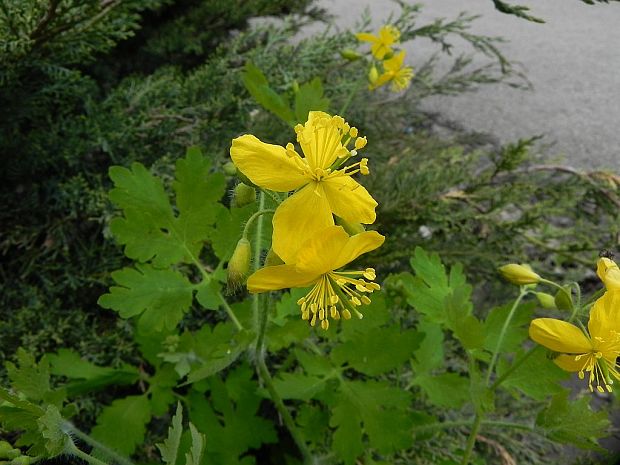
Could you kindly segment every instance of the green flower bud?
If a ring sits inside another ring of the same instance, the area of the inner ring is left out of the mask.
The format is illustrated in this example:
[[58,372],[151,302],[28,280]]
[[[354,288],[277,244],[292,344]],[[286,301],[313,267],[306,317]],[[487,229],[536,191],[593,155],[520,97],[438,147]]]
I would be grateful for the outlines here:
[[232,287],[236,287],[243,284],[249,272],[251,261],[251,243],[243,236],[238,242],[231,258],[229,261],[227,270],[228,274],[228,284]]
[[346,48],[348,49],[345,49],[340,52],[341,56],[347,60],[351,61],[355,61],[361,58],[363,56],[356,51],[352,49]]
[[554,296],[551,295],[546,293],[540,292],[536,292],[535,294],[541,306],[546,309],[557,309]]
[[7,459],[13,459],[21,455],[21,451],[18,449],[12,447],[14,446],[6,441],[0,441],[0,458]]
[[297,81],[295,79],[292,83],[292,88],[294,92],[294,93],[298,93],[300,89],[300,87]]
[[247,185],[243,183],[240,183],[235,186],[233,195],[232,206],[235,207],[240,208],[253,203],[256,201],[256,191],[254,188]]
[[349,222],[337,216],[335,218],[335,221],[336,224],[343,227],[346,232],[350,235],[355,235],[364,232],[365,230],[364,226],[360,223],[355,223]]
[[499,268],[499,271],[505,279],[514,284],[520,285],[535,284],[539,282],[542,278],[532,270],[530,266],[525,264],[508,264]]
[[225,174],[231,176],[235,176],[237,173],[237,169],[235,165],[231,160],[223,165],[223,170]]
[[572,288],[569,286],[565,286],[564,288],[567,292],[560,290],[556,293],[554,301],[557,309],[562,310],[573,310],[572,293]]

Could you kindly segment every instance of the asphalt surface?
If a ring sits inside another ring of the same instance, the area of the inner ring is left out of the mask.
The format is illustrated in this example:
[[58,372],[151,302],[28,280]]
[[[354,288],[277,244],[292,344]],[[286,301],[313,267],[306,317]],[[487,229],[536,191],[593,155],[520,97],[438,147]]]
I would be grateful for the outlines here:
[[[494,8],[491,0],[422,0],[424,6],[419,25],[439,17],[454,18],[462,11],[482,16],[472,26],[473,33],[502,37],[510,41],[500,48],[509,59],[520,63],[533,86],[533,91],[513,89],[503,85],[486,85],[477,91],[453,97],[433,97],[423,102],[424,109],[440,113],[466,129],[489,134],[504,142],[542,134],[544,143],[552,146],[545,151],[550,162],[560,162],[579,168],[620,170],[620,2],[589,6],[577,0],[511,0],[511,3],[530,4],[533,15],[545,19],[545,24],[534,23],[498,12]],[[366,6],[370,9],[375,27],[381,26],[391,12],[398,11],[398,5],[388,0],[320,0],[319,4],[333,13],[337,27],[352,27]],[[408,63],[414,67],[438,49],[426,41],[420,40],[408,44]]]

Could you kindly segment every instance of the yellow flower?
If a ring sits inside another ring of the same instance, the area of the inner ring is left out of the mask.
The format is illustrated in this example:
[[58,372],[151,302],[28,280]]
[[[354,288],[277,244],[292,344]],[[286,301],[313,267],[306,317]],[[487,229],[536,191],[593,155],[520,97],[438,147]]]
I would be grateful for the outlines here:
[[533,284],[540,282],[541,276],[534,272],[529,265],[521,264],[508,264],[499,268],[500,272],[505,279],[514,284],[520,285]]
[[392,53],[391,45],[397,43],[400,37],[400,31],[395,27],[391,25],[384,25],[379,31],[378,36],[368,33],[357,33],[356,38],[361,41],[370,42],[371,44],[371,53],[376,59],[381,60],[388,54]]
[[412,67],[403,67],[405,55],[405,51],[403,50],[389,59],[383,62],[384,73],[377,78],[369,83],[369,89],[373,90],[386,84],[391,81],[391,90],[395,92],[401,91],[408,88],[414,75]]
[[588,333],[567,322],[550,318],[539,318],[532,321],[529,330],[530,337],[538,343],[560,354],[553,360],[557,365],[566,371],[577,372],[582,380],[588,372],[590,390],[593,391],[593,383],[599,392],[612,391],[613,378],[620,379],[620,375],[616,361],[620,353],[620,293],[608,292],[596,301],[591,311],[588,326]]
[[597,265],[597,274],[606,287],[607,291],[616,291],[620,290],[620,269],[616,263],[612,260],[605,257],[603,257],[598,260]]
[[293,262],[285,261],[285,265],[271,266],[260,269],[248,278],[247,285],[249,292],[258,293],[288,288],[300,288],[313,286],[307,295],[298,300],[302,318],[314,326],[318,320],[325,331],[329,328],[329,319],[350,319],[352,312],[361,319],[363,315],[356,308],[371,301],[366,295],[381,288],[373,281],[376,277],[374,269],[368,268],[362,271],[336,271],[361,255],[382,246],[385,238],[375,231],[364,232],[350,237],[341,226],[330,226],[303,244]]
[[[300,156],[291,143],[284,147],[264,143],[252,135],[244,135],[233,140],[230,154],[237,168],[259,187],[281,192],[297,191],[280,204],[273,217],[273,233],[272,246],[275,253],[287,263],[292,262],[300,245],[327,227],[335,224],[332,213],[348,222],[370,224],[376,220],[375,208],[377,204],[365,188],[350,177],[358,172],[364,175],[370,173],[366,159],[342,168],[342,164],[366,145],[366,137],[357,137],[357,129],[350,127],[341,116],[331,116],[322,112],[310,112],[308,121],[303,125],[296,125],[297,140],[305,157]],[[349,150],[348,146],[354,139],[354,149]]]

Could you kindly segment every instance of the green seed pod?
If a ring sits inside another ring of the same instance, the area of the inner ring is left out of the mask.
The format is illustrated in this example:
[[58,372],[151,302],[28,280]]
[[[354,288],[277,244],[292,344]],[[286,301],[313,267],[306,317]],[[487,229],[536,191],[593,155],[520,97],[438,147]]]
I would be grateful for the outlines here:
[[554,301],[557,309],[562,310],[573,310],[572,292],[572,288],[569,286],[565,286],[564,288],[567,292],[560,290],[556,293]]
[[250,270],[251,258],[251,243],[244,237],[239,240],[231,258],[228,264],[228,285],[234,288],[243,284]]
[[239,183],[234,189],[233,197],[232,202],[232,206],[235,207],[240,208],[253,203],[256,202],[256,191],[254,188],[247,185],[243,183]]
[[536,292],[535,294],[541,306],[546,309],[557,309],[554,296],[551,295],[546,293],[540,292]]

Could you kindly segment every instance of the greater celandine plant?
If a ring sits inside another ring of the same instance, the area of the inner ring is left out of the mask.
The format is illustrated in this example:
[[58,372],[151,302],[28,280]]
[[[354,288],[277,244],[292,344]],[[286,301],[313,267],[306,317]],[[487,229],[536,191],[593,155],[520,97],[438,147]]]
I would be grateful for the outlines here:
[[[452,429],[467,430],[467,442],[441,451],[445,463],[471,464],[480,429],[512,429],[591,449],[610,426],[605,412],[590,411],[587,396],[571,402],[561,384],[565,371],[579,373],[591,391],[612,392],[614,379],[618,379],[620,271],[609,255],[598,260],[597,273],[606,287],[584,302],[578,283],[561,284],[544,278],[526,265],[506,264],[499,271],[520,289],[515,301],[480,315],[474,314],[470,287],[459,264],[448,270],[437,256],[416,248],[411,259],[412,270],[384,279],[397,298],[381,292],[374,267],[354,267],[351,262],[383,245],[385,237],[364,227],[376,222],[377,201],[353,176],[370,174],[368,158],[357,159],[368,141],[342,117],[327,112],[330,102],[323,94],[320,80],[299,86],[294,112],[268,85],[260,70],[247,66],[243,77],[247,88],[262,106],[293,127],[298,145],[275,146],[247,133],[232,140],[230,154],[239,179],[230,207],[225,205],[226,179],[196,147],[177,161],[173,186],[174,206],[162,180],[138,163],[109,170],[115,186],[108,196],[123,212],[111,221],[110,230],[133,264],[111,274],[116,284],[98,302],[133,322],[145,366],[100,367],[67,350],[36,361],[24,351],[18,353],[18,365],[7,366],[12,389],[0,389],[0,423],[5,430],[24,432],[14,444],[0,443],[0,456],[13,465],[24,465],[63,454],[75,456],[94,465],[106,463],[132,464],[129,458],[144,440],[148,423],[176,408],[166,440],[157,445],[165,465],[231,464],[250,458],[249,451],[277,442],[280,419],[298,450],[280,452],[278,458],[298,452],[304,463],[378,463],[386,457],[411,462],[428,458],[420,451],[429,435]],[[370,90],[391,82],[393,91],[408,87],[414,72],[404,66],[404,52],[393,49],[401,33],[388,24],[375,36],[362,32],[357,38],[371,44]],[[68,421],[77,409],[68,399],[113,385],[135,386],[135,392],[104,407],[89,435]],[[535,400],[536,418],[495,406],[506,401],[502,394]],[[467,366],[459,371],[444,359],[449,339],[457,342]],[[198,330],[178,327],[195,302],[202,311]],[[264,418],[260,407],[263,396],[271,400],[278,411],[278,420]],[[246,286],[252,299],[225,295],[224,284],[232,291]],[[59,389],[51,389],[50,374],[63,376],[69,381]],[[532,318],[536,305],[559,318]],[[406,317],[395,313],[396,306],[413,308]],[[550,286],[556,294],[538,291],[536,286]],[[427,411],[413,410],[414,402],[428,407]],[[528,347],[527,335],[541,345]],[[184,408],[189,418],[184,429]],[[263,220],[272,215],[271,226]]]

